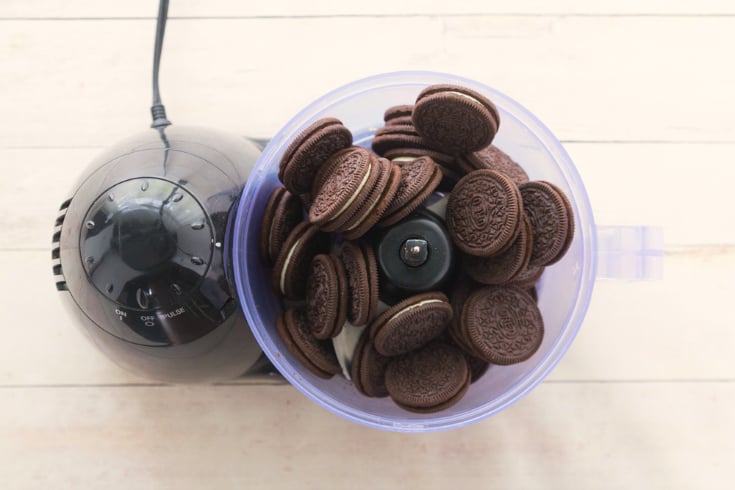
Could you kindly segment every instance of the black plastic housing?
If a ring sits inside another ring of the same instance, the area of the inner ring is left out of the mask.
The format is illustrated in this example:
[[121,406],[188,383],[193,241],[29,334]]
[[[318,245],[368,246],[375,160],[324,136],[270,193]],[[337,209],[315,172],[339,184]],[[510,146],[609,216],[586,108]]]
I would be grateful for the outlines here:
[[204,382],[221,381],[247,374],[268,376],[275,373],[254,338],[240,308],[230,267],[231,239],[229,231],[238,198],[261,148],[251,140],[203,128],[171,126],[159,130],[151,129],[122,141],[93,160],[61,207],[56,223],[52,256],[57,288],[91,340],[114,361],[138,375],[166,382]]

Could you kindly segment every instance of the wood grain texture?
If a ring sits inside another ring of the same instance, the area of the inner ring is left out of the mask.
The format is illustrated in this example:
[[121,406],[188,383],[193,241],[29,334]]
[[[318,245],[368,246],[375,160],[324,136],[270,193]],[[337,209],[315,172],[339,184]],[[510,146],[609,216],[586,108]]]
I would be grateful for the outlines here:
[[[233,0],[220,0],[216,2],[207,2],[200,0],[178,0],[171,2],[169,13],[172,18],[183,17],[256,17],[339,16],[399,15],[414,16],[425,15],[490,14],[573,15],[719,15],[735,13],[735,7],[728,0],[705,0],[697,2],[674,2],[663,0],[618,0],[614,2],[589,2],[582,0],[519,0],[512,2],[493,0],[467,0],[451,3],[440,0],[406,0],[399,2],[384,0],[357,3],[334,0],[315,0],[308,2],[296,0],[279,0],[248,2]],[[156,13],[155,3],[145,0],[131,0],[124,2],[100,2],[93,0],[36,0],[31,3],[21,0],[4,0],[0,5],[0,18],[85,18],[154,17]]]
[[[735,227],[722,224],[735,222],[735,206],[730,205],[730,185],[735,179],[735,166],[723,163],[735,161],[735,144],[625,144],[565,143],[565,147],[579,170],[591,200],[597,223],[611,225],[654,225],[663,227],[666,246],[713,244],[735,244]],[[0,207],[7,211],[0,214],[0,250],[48,250],[54,222],[59,205],[69,196],[80,173],[103,148],[44,148],[0,149],[0,165],[6,176],[0,180]]]
[[[571,349],[548,379],[557,381],[608,381],[735,380],[735,359],[731,354],[735,339],[729,312],[731,289],[730,285],[735,269],[735,246],[734,247],[671,250],[664,259],[665,280],[648,282],[598,281],[585,322]],[[0,343],[0,386],[35,386],[149,383],[121,370],[96,351],[81,333],[63,308],[53,284],[49,252],[7,252],[0,252],[0,268],[4,279],[0,296],[0,309],[3,313],[5,341]],[[45,314],[37,317],[30,312],[36,311],[40,300]]]
[[[162,65],[162,91],[172,122],[219,127],[258,137],[270,137],[297,111],[322,94],[355,79],[387,71],[426,69],[461,74],[484,82],[521,101],[565,141],[616,141],[735,142],[735,102],[730,89],[735,83],[735,72],[724,65],[735,42],[735,17],[566,17],[462,16],[396,17],[364,18],[191,19],[172,20],[166,30],[166,50]],[[9,124],[0,136],[0,147],[59,147],[100,146],[141,128],[148,120],[152,19],[96,21],[0,21],[0,91],[14,96],[0,99],[0,112],[23,123]],[[415,42],[416,33],[421,32],[421,43]]]
[[665,228],[664,280],[653,282],[598,281],[585,322],[569,352],[544,383],[513,407],[492,418],[461,430],[416,436],[380,432],[349,423],[319,407],[290,386],[167,386],[126,373],[94,349],[65,313],[53,284],[49,246],[56,211],[82,170],[103,148],[149,126],[151,53],[156,5],[155,1],[99,2],[91,0],[4,0],[0,2],[0,280],[0,487],[10,489],[321,488],[686,489],[731,489],[731,463],[735,458],[735,362],[731,353],[735,338],[730,308],[735,264],[735,214],[729,186],[735,176],[735,72],[728,63],[735,40],[735,3],[727,0],[591,2],[576,0],[346,2],[331,0],[258,2],[178,0],[171,3],[161,75],[163,98],[173,123],[209,126],[255,137],[270,137],[303,106],[335,87],[374,73],[409,69],[442,70],[482,81],[521,101],[563,141],[586,185],[599,224],[656,224]]
[[375,431],[336,418],[289,387],[170,387],[70,388],[51,390],[14,388],[1,390],[3,403],[0,425],[0,470],[5,488],[199,489],[262,488],[274,489],[377,488],[442,489],[460,484],[467,488],[621,489],[731,489],[730,463],[735,457],[735,420],[730,416],[735,398],[735,384],[629,384],[603,383],[599,384],[545,384],[509,411],[470,427],[449,432],[413,436]]

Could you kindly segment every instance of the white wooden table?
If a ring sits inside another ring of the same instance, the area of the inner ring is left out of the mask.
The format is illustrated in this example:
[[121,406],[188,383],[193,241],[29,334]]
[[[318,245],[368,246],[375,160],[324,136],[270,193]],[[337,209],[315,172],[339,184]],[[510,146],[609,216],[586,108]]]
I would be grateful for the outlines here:
[[161,76],[163,97],[173,122],[209,126],[257,137],[268,137],[314,97],[356,78],[400,69],[425,69],[455,73],[490,84],[524,104],[556,133],[579,167],[601,224],[659,224],[665,231],[665,279],[655,282],[598,282],[586,321],[570,352],[546,381],[509,411],[464,429],[420,436],[386,433],[351,424],[314,405],[291,386],[164,386],[125,373],[91,347],[61,310],[51,276],[50,241],[56,209],[82,168],[105,147],[147,126],[156,1],[98,2],[90,0],[0,1],[0,399],[0,488],[218,488],[553,488],[730,489],[735,487],[735,317],[732,312],[735,270],[735,71],[731,68],[735,43],[735,3],[728,0],[671,1],[641,0],[391,1],[171,1]]

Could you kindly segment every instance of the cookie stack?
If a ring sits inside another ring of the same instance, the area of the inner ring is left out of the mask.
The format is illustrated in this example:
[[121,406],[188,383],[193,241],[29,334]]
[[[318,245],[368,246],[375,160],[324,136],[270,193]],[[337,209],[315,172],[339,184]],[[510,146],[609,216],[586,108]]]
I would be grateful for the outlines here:
[[[531,181],[521,165],[491,143],[500,128],[500,115],[490,100],[472,90],[454,85],[433,85],[419,92],[414,104],[389,107],[384,114],[385,126],[377,130],[370,149],[353,145],[352,133],[337,118],[323,118],[310,125],[291,142],[280,163],[278,175],[283,186],[275,189],[267,203],[262,222],[260,252],[263,263],[272,269],[272,287],[284,305],[275,327],[287,348],[313,374],[327,379],[341,372],[331,340],[347,329],[366,326],[350,356],[349,376],[357,391],[368,397],[390,397],[400,408],[421,413],[440,411],[458,403],[474,381],[486,373],[490,365],[507,365],[528,360],[543,342],[544,328],[534,286],[545,269],[565,256],[574,236],[573,208],[562,190],[550,182]],[[377,230],[398,226],[433,196],[446,196],[446,211],[441,217],[459,266],[441,290],[417,291],[397,299],[380,295],[381,270],[376,263]]]

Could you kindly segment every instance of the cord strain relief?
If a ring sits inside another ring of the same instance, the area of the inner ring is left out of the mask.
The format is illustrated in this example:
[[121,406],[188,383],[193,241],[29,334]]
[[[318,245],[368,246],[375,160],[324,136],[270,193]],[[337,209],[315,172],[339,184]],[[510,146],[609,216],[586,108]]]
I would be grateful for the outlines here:
[[164,127],[170,125],[171,123],[167,118],[165,108],[162,104],[156,104],[151,107],[151,112],[153,120],[151,127],[156,128]]

